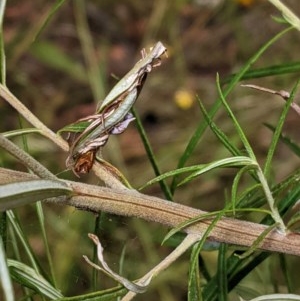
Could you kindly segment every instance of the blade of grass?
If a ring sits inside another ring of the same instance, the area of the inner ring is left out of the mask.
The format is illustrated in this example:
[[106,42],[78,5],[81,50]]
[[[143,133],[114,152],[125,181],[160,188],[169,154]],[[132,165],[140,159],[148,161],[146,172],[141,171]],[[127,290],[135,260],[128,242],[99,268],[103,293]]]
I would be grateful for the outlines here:
[[43,276],[33,269],[27,265],[23,263],[10,259],[8,261],[8,265],[13,278],[22,285],[30,288],[41,295],[47,297],[52,300],[63,297],[63,295],[50,284]]
[[139,190],[144,189],[144,188],[153,184],[161,181],[169,177],[182,174],[188,172],[192,172],[200,169],[206,164],[199,164],[201,165],[197,165],[180,168],[181,169],[172,170],[168,172],[164,173],[159,176],[154,178],[139,188]]
[[230,140],[227,136],[213,121],[211,117],[206,110],[202,102],[199,97],[197,97],[198,103],[204,117],[206,121],[210,128],[223,145],[225,146],[230,153],[234,155],[239,156],[241,155],[241,153],[238,148],[235,147],[230,141]]
[[227,281],[227,267],[226,254],[228,246],[226,244],[222,243],[220,246],[218,256],[218,266],[217,270],[218,286],[218,300],[221,301],[226,301],[227,299],[228,294]]
[[118,297],[123,296],[126,292],[127,294],[127,289],[123,287],[119,286],[117,287],[111,288],[109,289],[81,295],[70,297],[66,297],[59,299],[55,300],[58,301],[106,301],[117,300]]
[[39,266],[33,252],[29,243],[27,237],[23,231],[19,221],[17,217],[12,210],[8,210],[7,213],[8,219],[15,232],[21,243],[24,248],[25,252],[27,255],[32,267],[33,267],[36,272],[39,272]]
[[[241,79],[248,70],[258,59],[269,47],[284,35],[288,32],[294,28],[290,27],[283,30],[273,37],[266,43],[253,55],[236,75],[232,78],[224,92],[224,96],[227,97],[230,92],[232,91],[235,86]],[[189,141],[185,150],[179,160],[177,167],[179,168],[183,167],[193,152],[200,140],[203,134],[207,127],[207,122],[200,122],[196,130]],[[221,105],[221,100],[218,98],[209,112],[210,118],[212,118],[216,114],[219,109]],[[171,185],[171,193],[173,194],[176,188],[177,184],[177,179],[175,176]]]
[[[143,143],[149,160],[156,176],[160,176],[161,174],[153,151],[147,136],[140,119],[138,115],[134,109],[132,109],[133,114],[136,119],[136,125]],[[169,188],[163,179],[160,179],[159,182],[161,188],[167,200],[172,200],[173,198]]]
[[[86,5],[85,1],[79,0],[74,0],[74,12],[76,20],[77,30],[82,50],[87,67],[87,73],[89,81],[93,94],[95,102],[101,100],[99,99],[104,99],[105,93],[105,83],[103,73],[99,67],[99,64],[96,58],[93,42],[88,24],[86,17],[87,16],[86,9],[85,5]],[[103,66],[104,61],[103,59],[102,64]]]
[[57,288],[57,284],[55,276],[53,263],[51,254],[49,246],[48,239],[46,232],[46,230],[44,214],[42,203],[40,201],[36,203],[36,210],[39,222],[39,226],[40,228],[41,234],[45,248],[46,256],[50,270],[50,272],[51,284],[55,287],[53,288]]
[[83,83],[87,83],[87,77],[86,72],[82,65],[74,59],[68,54],[64,53],[64,51],[54,44],[46,41],[40,41],[37,43],[33,43],[30,48],[30,53],[40,62],[49,67],[53,69],[58,70],[66,74],[76,80]]
[[55,14],[64,3],[67,0],[56,0],[49,12],[49,13],[46,14],[43,21],[40,22],[43,24],[41,24],[39,29],[35,35],[33,39],[33,41],[37,40],[39,37],[42,31],[43,31],[50,21]]
[[[215,217],[211,222],[210,224],[204,233],[200,241],[196,244],[195,253],[196,254],[200,254],[200,252],[202,249],[206,240],[213,229],[216,223],[220,220],[224,213],[222,209]],[[195,273],[194,269],[196,268],[196,262],[198,257],[194,256],[191,261],[190,264],[191,269],[190,270],[190,274],[194,274]],[[202,293],[202,299],[206,301],[207,300]]]
[[286,102],[277,124],[277,125],[273,134],[271,143],[268,149],[268,153],[266,159],[266,161],[264,167],[264,174],[266,178],[269,178],[271,170],[272,165],[272,161],[278,142],[279,141],[283,126],[290,108],[291,104],[292,103],[299,85],[299,80],[293,88],[290,96]]
[[242,128],[235,117],[225,98],[225,95],[224,95],[221,87],[220,84],[219,74],[217,74],[216,80],[218,93],[221,101],[226,110],[230,117],[236,130],[247,153],[252,160],[256,162],[256,157],[250,144]]
[[236,156],[238,157],[233,157],[227,158],[212,162],[212,163],[205,164],[198,170],[194,172],[179,183],[178,185],[182,185],[188,182],[189,182],[200,175],[204,173],[212,170],[217,168],[236,167],[251,166],[251,168],[256,168],[258,167],[256,162],[251,159],[247,157],[241,156]]
[[288,261],[285,255],[283,254],[279,254],[279,256],[280,270],[283,271],[284,278],[286,285],[288,293],[292,293],[293,291],[293,287],[292,282],[293,284],[292,277],[292,276],[289,270],[288,265]]
[[[280,134],[280,140],[288,146],[293,153],[299,157],[300,157],[300,146],[296,143],[290,138],[287,136],[283,134]],[[275,131],[275,127],[269,124],[265,123],[263,124],[272,131],[274,132]]]
[[[271,76],[287,74],[292,73],[299,73],[300,71],[300,62],[295,62],[287,63],[270,66],[268,67],[255,69],[247,71],[241,78],[240,80],[254,79]],[[236,76],[235,72],[234,74],[228,76],[221,80],[221,84],[223,85],[230,82],[234,76]]]
[[[234,178],[231,190],[231,205],[234,213],[235,215],[235,209],[237,204],[237,200],[238,188],[240,181],[243,175],[247,172],[255,168],[255,166],[253,166],[249,165],[251,166],[246,166],[242,168],[239,170]],[[262,187],[259,185],[258,187]],[[256,185],[255,188],[257,188],[257,187]]]
[[206,164],[202,164],[185,167],[167,172],[149,181],[140,188],[138,189],[142,189],[148,186],[163,180],[169,177],[178,175],[189,172],[193,172],[194,177],[195,176],[199,176],[198,175],[216,168],[227,167],[232,167],[241,166],[246,164],[251,165],[252,161],[248,157],[238,156],[239,157],[234,157],[222,159],[211,163]]
[[6,257],[5,246],[2,239],[2,236],[0,236],[0,281],[4,295],[4,300],[9,301],[15,301],[13,288],[7,263]]
[[272,225],[264,230],[255,240],[250,248],[241,255],[240,254],[240,258],[245,258],[249,256],[255,251],[259,248],[260,245],[263,241],[266,236],[278,226],[275,224]]
[[[189,274],[188,285],[188,301],[192,301],[197,300],[202,301],[201,286],[200,272],[199,265],[199,261],[200,255],[197,249],[197,244],[195,244],[192,249],[189,270],[190,270]],[[193,264],[195,265],[193,267],[192,263]]]

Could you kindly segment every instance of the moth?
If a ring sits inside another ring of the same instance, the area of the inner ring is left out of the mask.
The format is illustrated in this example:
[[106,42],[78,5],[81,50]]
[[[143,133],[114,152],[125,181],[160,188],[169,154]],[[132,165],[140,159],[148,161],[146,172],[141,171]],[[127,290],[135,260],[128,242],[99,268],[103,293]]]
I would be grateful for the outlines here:
[[161,64],[161,56],[166,53],[166,48],[161,42],[157,42],[150,50],[148,54],[144,48],[141,52],[142,58],[135,65],[112,89],[102,102],[96,109],[95,114],[83,118],[70,125],[65,127],[58,132],[63,132],[76,133],[75,139],[71,142],[70,147],[69,155],[66,161],[67,167],[73,170],[76,175],[79,173],[88,173],[92,167],[98,150],[106,144],[110,135],[121,134],[134,119],[130,111],[138,97],[148,75],[153,69]]

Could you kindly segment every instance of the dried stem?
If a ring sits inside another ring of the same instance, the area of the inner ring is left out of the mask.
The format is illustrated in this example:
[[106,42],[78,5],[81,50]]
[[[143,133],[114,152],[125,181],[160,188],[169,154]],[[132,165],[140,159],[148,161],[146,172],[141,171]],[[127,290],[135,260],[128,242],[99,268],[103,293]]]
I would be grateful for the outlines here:
[[[133,190],[118,190],[75,182],[65,181],[74,191],[74,196],[69,199],[64,198],[47,200],[55,202],[76,207],[76,208],[95,212],[103,211],[118,215],[137,217],[148,221],[152,221],[160,223],[169,227],[175,227],[179,224],[185,221],[207,213],[203,211],[172,202],[167,201],[159,198],[145,195]],[[261,234],[266,230],[267,226],[240,220],[223,217],[210,233],[209,239],[220,242],[246,247],[250,247]],[[270,251],[296,255],[300,256],[300,234],[292,233],[285,235],[275,230],[269,233],[264,239],[259,246],[260,249]],[[37,178],[35,176],[25,173],[18,172],[0,168],[0,184],[16,181],[23,181]],[[182,230],[189,234],[202,235],[210,224],[213,219],[204,219]]]
[[[190,234],[186,236],[186,237],[176,249],[165,258],[156,266],[152,269],[137,282],[137,284],[142,285],[146,282],[147,282],[149,278],[153,278],[159,274],[166,269],[183,254],[195,243],[201,239],[201,236],[193,234]],[[129,301],[133,299],[136,294],[135,292],[131,291],[129,291],[122,299],[122,301]]]

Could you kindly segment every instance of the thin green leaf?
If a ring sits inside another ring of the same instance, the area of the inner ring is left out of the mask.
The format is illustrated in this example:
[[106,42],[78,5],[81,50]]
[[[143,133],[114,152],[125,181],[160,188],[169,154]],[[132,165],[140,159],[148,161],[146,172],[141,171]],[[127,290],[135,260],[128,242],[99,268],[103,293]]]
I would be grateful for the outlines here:
[[[254,166],[250,165],[251,166],[246,166],[242,168],[239,170],[234,178],[231,190],[231,205],[234,212],[235,212],[235,208],[237,203],[237,198],[239,182],[240,182],[241,178],[244,174],[245,173],[254,168]],[[261,187],[261,185],[258,186]]]
[[223,145],[227,148],[230,153],[234,155],[239,156],[241,155],[241,153],[238,148],[237,148],[232,144],[230,140],[224,132],[215,124],[206,110],[199,97],[197,97],[199,106],[206,121],[210,127],[210,128]]
[[7,138],[10,138],[23,135],[35,133],[42,133],[42,131],[36,128],[25,128],[21,129],[15,130],[4,132],[3,131],[2,135]]
[[249,187],[244,189],[241,194],[237,201],[236,206],[238,208],[251,207],[255,207],[253,208],[259,207],[252,203],[252,201],[254,198],[255,194],[259,193],[258,192],[262,193],[262,188],[260,183],[255,183],[255,184]]
[[[181,223],[177,226],[169,231],[162,241],[162,245],[163,244],[173,236],[180,231],[189,226],[197,222],[207,219],[211,219],[220,214],[220,211],[216,211],[214,212],[210,212],[200,215],[202,216],[197,216],[193,218],[188,219],[188,220]],[[269,210],[257,208],[240,208],[242,209],[237,209],[234,211],[231,209],[225,209],[221,210],[222,214],[232,214],[238,212],[256,212],[263,213],[269,215],[271,214],[271,211]]]
[[129,291],[125,288],[120,286],[117,287],[109,289],[81,295],[77,296],[69,297],[65,297],[61,299],[55,300],[58,301],[108,301],[117,300],[118,297],[122,296]]
[[13,260],[9,259],[8,264],[9,268],[12,278],[23,286],[25,286],[37,292],[43,296],[50,298],[52,300],[63,297],[60,291],[56,290],[42,275],[38,273],[33,269],[23,263]]
[[270,174],[272,165],[271,165],[274,154],[282,131],[282,129],[291,105],[295,96],[297,89],[298,89],[299,81],[298,81],[294,87],[293,86],[292,92],[289,98],[286,102],[282,112],[279,119],[273,135],[271,143],[268,149],[268,152],[266,160],[264,167],[264,174],[266,178],[268,178]]
[[198,164],[200,165],[195,165],[187,167],[179,168],[181,169],[172,170],[152,179],[145,184],[139,188],[139,190],[143,189],[146,187],[165,179],[169,177],[175,176],[188,172],[192,172],[200,169],[206,165],[204,164]]
[[249,256],[255,251],[259,248],[260,245],[263,241],[266,236],[278,226],[277,224],[273,224],[264,230],[255,240],[249,249],[241,255],[238,257],[243,258],[245,258]]
[[40,269],[37,261],[30,245],[28,241],[28,239],[21,226],[17,216],[16,216],[12,210],[8,210],[10,211],[7,211],[7,216],[10,223],[14,231],[21,242],[22,245],[30,261],[31,266],[32,265],[36,272],[39,272]]
[[289,266],[289,261],[286,255],[284,254],[279,254],[279,259],[280,269],[282,272],[284,277],[284,281],[286,285],[288,294],[293,292],[293,277],[294,277],[290,271]]
[[[203,247],[207,238],[212,230],[217,223],[222,217],[224,213],[225,208],[224,210],[221,210],[210,223],[208,227],[204,233],[201,239],[196,245],[195,250],[195,254],[199,254]],[[198,258],[197,259],[195,255],[192,259],[191,257],[190,268],[190,273],[192,274],[194,273],[193,269],[196,268],[196,264],[195,261],[199,259]],[[202,293],[202,297],[205,301],[207,300],[203,294]]]
[[[74,5],[74,13],[76,21],[77,29],[78,34],[82,50],[87,68],[86,73],[87,73],[89,82],[95,101],[99,101],[100,99],[104,99],[105,95],[105,78],[104,73],[99,67],[99,63],[97,59],[96,52],[94,48],[93,41],[87,19],[88,14],[86,11],[86,5],[85,1],[77,0],[73,1]],[[102,70],[104,66],[105,60],[102,60]]]
[[[138,115],[134,109],[132,109],[133,114],[136,119],[136,125],[143,143],[149,160],[151,164],[155,174],[158,178],[161,174],[160,170],[157,163],[155,156],[147,136],[141,121]],[[165,196],[168,200],[172,200],[173,198],[172,193],[171,193],[169,188],[165,182],[164,183],[164,178],[160,178],[157,182],[159,182],[161,188]],[[142,186],[144,187],[148,186],[146,185],[147,186]]]
[[[280,136],[280,140],[284,143],[299,157],[300,157],[300,146],[289,137],[281,133]],[[265,123],[263,124],[272,131],[274,132],[275,131],[275,127],[269,124]]]
[[[300,175],[300,170],[296,170],[293,174],[288,177],[278,184],[274,185],[272,188],[272,193],[275,198],[280,200],[286,196],[289,191],[293,190],[296,185],[298,185],[298,183]],[[239,203],[239,207],[251,206],[252,207],[260,207],[264,205],[265,203],[265,197],[264,195],[260,195],[256,197],[252,193],[249,197],[248,195],[244,193],[244,197],[242,198],[241,196]],[[293,206],[288,202],[284,203],[286,204],[285,210],[288,210],[289,206]],[[284,201],[282,200],[279,205]],[[257,184],[260,185],[262,184]]]
[[[244,75],[249,69],[268,48],[285,34],[294,28],[293,27],[289,27],[280,32],[275,36],[273,37],[266,43],[251,57],[237,74],[232,78],[223,94],[226,98],[233,89],[237,83],[241,80]],[[177,167],[179,168],[183,167],[188,159],[194,151],[202,136],[207,127],[206,121],[202,121],[198,126],[196,130],[189,141],[185,150],[179,160]],[[221,101],[219,97],[214,104],[209,113],[210,118],[214,118],[213,117],[219,109],[221,105]],[[171,192],[174,193],[177,185],[177,179],[175,176],[171,185]]]
[[3,211],[21,206],[35,202],[39,200],[54,197],[65,195],[71,195],[72,191],[65,183],[57,181],[49,180],[32,180],[34,181],[19,182],[3,185],[0,186],[0,211]]
[[190,266],[189,270],[190,270],[188,282],[188,301],[196,301],[194,300],[200,301],[202,300],[201,287],[200,273],[199,266],[199,255],[200,257],[199,251],[197,247],[198,244],[195,244],[192,249],[191,257],[190,262]]
[[45,248],[46,255],[48,262],[50,270],[51,280],[55,288],[57,287],[56,284],[54,270],[53,261],[52,263],[52,258],[49,246],[48,239],[46,232],[46,228],[44,214],[42,203],[40,201],[36,203],[36,210],[39,222],[41,234]]
[[[287,74],[292,73],[299,73],[300,71],[300,62],[296,61],[295,62],[280,64],[258,69],[249,70],[244,74],[240,80],[256,79],[259,78],[271,76]],[[227,83],[231,81],[234,76],[237,74],[233,74],[221,80],[222,85]]]
[[295,213],[289,220],[287,226],[287,228],[293,231],[299,231],[300,227],[300,213],[299,211]]
[[202,216],[197,216],[193,218],[191,218],[181,223],[177,226],[169,231],[162,241],[162,245],[172,236],[178,232],[191,225],[202,220],[215,218],[214,217],[219,213],[217,212],[209,212],[205,214],[200,215]]
[[2,236],[0,236],[0,281],[3,293],[4,293],[4,300],[9,301],[15,301],[13,288],[9,272],[7,264],[5,249],[2,238]]
[[44,41],[40,41],[32,44],[30,51],[33,56],[48,66],[56,70],[62,71],[78,81],[85,83],[87,82],[87,78],[85,70],[81,65],[70,57],[70,55],[65,54],[62,50],[52,43]]
[[65,132],[80,133],[84,131],[91,123],[92,122],[86,121],[80,121],[68,125],[59,130],[57,133],[60,135]]
[[285,25],[289,24],[286,19],[285,19],[282,17],[275,16],[271,16],[272,19],[276,22],[280,24],[284,24]]
[[43,31],[50,21],[51,19],[59,9],[64,3],[67,0],[56,0],[56,1],[53,5],[49,13],[45,17],[44,21],[43,21],[41,26],[39,30],[36,34],[33,40],[37,40],[42,31]]
[[[212,163],[195,165],[174,170],[165,173],[160,175],[160,176],[154,178],[146,183],[146,184],[139,188],[140,190],[148,186],[158,182],[172,176],[177,176],[184,173],[191,172],[195,172],[192,174],[198,176],[197,172],[203,173],[211,170],[215,168],[226,167],[234,167],[246,165],[253,163],[253,161],[247,157],[241,156],[239,156],[237,157],[226,158]],[[178,184],[181,185],[182,183]]]
[[232,167],[238,167],[249,166],[253,168],[257,167],[258,166],[256,162],[251,159],[251,158],[243,156],[238,156],[236,157],[232,157],[223,159],[210,163],[204,165],[198,170],[194,172],[189,176],[179,183],[178,185],[182,185],[188,182],[189,182],[200,175],[204,173],[212,170],[217,168]]
[[220,246],[218,256],[218,268],[217,272],[218,284],[218,301],[226,301],[227,299],[228,294],[227,281],[228,283],[227,276],[227,264],[226,257],[227,245],[223,243]]
[[242,128],[235,117],[225,98],[225,95],[224,95],[220,85],[219,75],[217,73],[217,80],[216,78],[218,92],[221,100],[234,125],[239,136],[244,146],[246,151],[250,158],[254,161],[256,161],[255,155],[245,134]]

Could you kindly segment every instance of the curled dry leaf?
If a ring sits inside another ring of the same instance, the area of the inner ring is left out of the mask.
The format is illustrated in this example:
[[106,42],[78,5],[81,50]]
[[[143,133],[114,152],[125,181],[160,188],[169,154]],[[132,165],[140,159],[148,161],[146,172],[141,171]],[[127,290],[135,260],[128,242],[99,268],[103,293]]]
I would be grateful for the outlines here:
[[103,255],[103,248],[98,237],[96,235],[92,234],[88,234],[89,238],[94,242],[97,247],[97,255],[98,259],[102,266],[102,267],[99,266],[90,261],[87,256],[84,255],[83,257],[86,261],[89,264],[96,269],[101,271],[103,272],[121,284],[129,290],[135,293],[143,293],[146,291],[149,284],[151,280],[152,276],[150,277],[145,281],[144,280],[144,285],[138,285],[127,279],[123,277],[111,270],[107,263],[105,261]]

